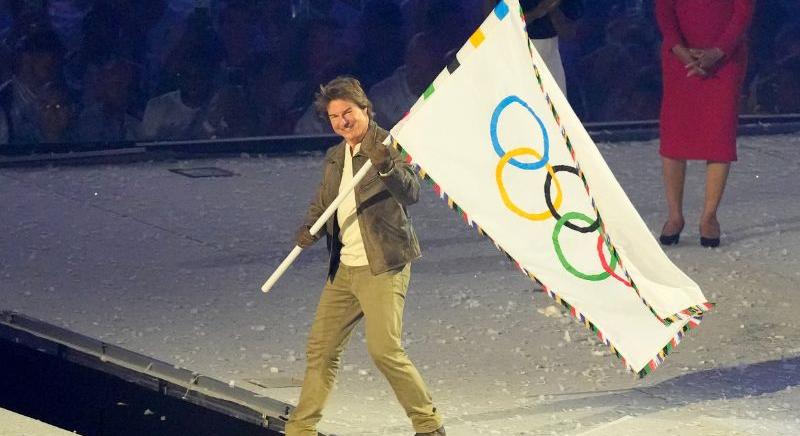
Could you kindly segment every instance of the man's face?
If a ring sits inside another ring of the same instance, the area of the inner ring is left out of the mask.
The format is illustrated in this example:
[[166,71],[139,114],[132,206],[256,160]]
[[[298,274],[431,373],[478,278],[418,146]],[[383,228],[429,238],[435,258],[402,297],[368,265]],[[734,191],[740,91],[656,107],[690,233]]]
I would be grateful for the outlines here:
[[209,73],[200,70],[200,66],[196,68],[188,68],[179,74],[178,81],[179,90],[181,91],[181,97],[185,103],[191,106],[199,106],[206,100],[213,90],[213,83]]
[[344,138],[348,144],[354,145],[360,143],[367,131],[369,124],[369,117],[366,109],[363,109],[353,102],[348,100],[336,99],[330,102],[327,107],[328,117],[334,132]]
[[115,67],[105,71],[105,76],[101,84],[100,100],[108,107],[121,110],[127,109],[133,79],[132,72],[128,69],[124,67]]
[[40,125],[46,141],[51,142],[58,142],[64,140],[64,136],[74,116],[74,112],[65,91],[57,89],[47,89],[40,98],[39,109]]
[[56,59],[51,53],[27,53],[23,55],[22,62],[27,68],[23,67],[27,72],[29,79],[35,80],[35,84],[41,86],[49,82],[54,80],[57,70],[56,71],[57,64]]

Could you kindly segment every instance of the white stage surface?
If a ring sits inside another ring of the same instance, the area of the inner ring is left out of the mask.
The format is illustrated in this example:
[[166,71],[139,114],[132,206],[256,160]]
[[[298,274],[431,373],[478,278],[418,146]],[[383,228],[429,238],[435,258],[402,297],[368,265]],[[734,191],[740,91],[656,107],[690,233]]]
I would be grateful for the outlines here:
[[[413,266],[405,317],[406,348],[428,383],[451,436],[560,434],[619,435],[647,426],[647,434],[793,435],[800,433],[800,343],[797,313],[800,302],[800,137],[785,135],[742,138],[721,211],[722,247],[713,250],[699,247],[697,222],[702,202],[704,163],[690,163],[685,198],[687,225],[678,246],[667,248],[667,255],[697,283],[717,306],[656,371],[641,381],[626,371],[619,360],[510,264],[489,241],[477,236],[424,185],[421,201],[410,209],[425,257]],[[306,251],[268,295],[258,288],[293,246],[293,236],[320,178],[321,153],[292,157],[239,157],[222,159],[0,170],[0,310],[12,310],[293,404],[297,400],[305,363],[304,344],[326,271],[324,242]],[[345,355],[344,367],[319,430],[343,436],[410,434],[410,425],[386,382],[371,363],[365,349],[363,329],[358,329]],[[601,152],[651,230],[660,231],[665,209],[656,141],[599,145]],[[229,177],[188,177],[168,170],[215,167],[236,173]]]

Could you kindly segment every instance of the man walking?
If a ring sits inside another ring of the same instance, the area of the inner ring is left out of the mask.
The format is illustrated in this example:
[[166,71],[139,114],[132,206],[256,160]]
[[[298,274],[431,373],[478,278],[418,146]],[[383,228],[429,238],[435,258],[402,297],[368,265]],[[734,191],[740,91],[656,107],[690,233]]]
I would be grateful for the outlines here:
[[442,420],[420,375],[401,345],[403,309],[410,276],[410,262],[420,256],[419,244],[405,208],[418,200],[419,182],[414,172],[400,157],[397,151],[381,144],[388,134],[373,121],[372,107],[358,80],[348,77],[338,77],[319,89],[314,105],[318,113],[328,118],[334,131],[343,141],[329,149],[325,159],[322,182],[296,238],[298,246],[309,247],[322,235],[311,235],[309,229],[369,158],[373,166],[362,181],[346,198],[324,228],[330,253],[329,275],[322,292],[308,341],[306,372],[299,401],[286,426],[286,436],[317,435],[316,427],[338,371],[341,354],[358,322],[364,317],[368,351],[377,367],[390,383],[398,400],[411,420],[417,436],[445,436]]

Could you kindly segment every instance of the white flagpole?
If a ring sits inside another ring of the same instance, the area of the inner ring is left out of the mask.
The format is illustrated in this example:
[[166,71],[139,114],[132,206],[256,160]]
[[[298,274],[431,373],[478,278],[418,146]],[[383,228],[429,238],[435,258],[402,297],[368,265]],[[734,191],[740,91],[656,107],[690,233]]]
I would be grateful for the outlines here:
[[[310,229],[309,231],[313,236],[317,233],[337,209],[344,199],[354,188],[366,174],[366,173],[372,166],[371,160],[367,160],[360,169],[353,177],[352,181],[338,195],[321,216],[317,220]],[[262,286],[261,289],[264,293],[268,292],[299,255],[302,252],[303,248],[299,246],[295,246],[294,248]]]

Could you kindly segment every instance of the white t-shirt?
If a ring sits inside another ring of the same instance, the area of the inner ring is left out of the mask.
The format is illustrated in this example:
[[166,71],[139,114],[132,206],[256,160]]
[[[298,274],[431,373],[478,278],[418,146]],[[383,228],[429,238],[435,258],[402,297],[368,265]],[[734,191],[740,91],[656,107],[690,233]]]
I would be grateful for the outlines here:
[[[368,262],[358,221],[356,211],[357,207],[355,197],[354,190],[351,190],[340,205],[337,211],[337,219],[340,229],[339,238],[343,245],[340,258],[341,263],[348,266],[363,266],[368,265]],[[340,193],[349,185],[353,178],[353,155],[359,152],[361,143],[353,147],[352,153],[348,143],[344,148],[344,164],[339,191]]]

